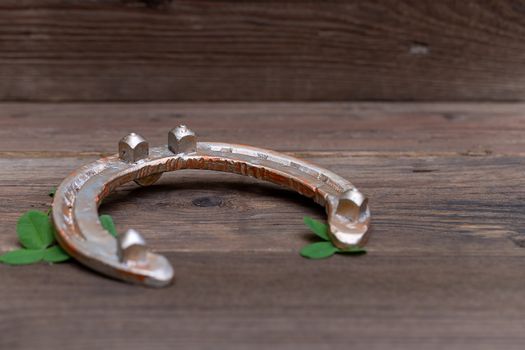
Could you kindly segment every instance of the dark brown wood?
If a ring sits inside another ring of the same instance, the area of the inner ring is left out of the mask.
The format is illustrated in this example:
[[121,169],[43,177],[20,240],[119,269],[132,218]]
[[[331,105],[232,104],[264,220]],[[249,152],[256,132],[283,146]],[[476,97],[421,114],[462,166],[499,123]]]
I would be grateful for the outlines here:
[[523,320],[525,278],[525,260],[523,256],[467,257],[452,253],[446,257],[389,257],[374,255],[357,258],[338,257],[325,261],[305,261],[295,253],[271,252],[256,254],[250,252],[216,253],[177,252],[167,255],[176,266],[179,279],[173,288],[158,290],[133,287],[98,276],[75,264],[6,268],[0,268],[2,305],[0,346],[7,349],[52,348],[83,349],[110,347],[116,349],[164,349],[181,348],[230,349],[349,349],[496,349],[520,349],[524,341]]
[[525,7],[514,0],[487,1],[483,0],[453,1],[414,0],[338,1],[275,0],[253,1],[212,1],[194,0],[160,1],[161,6],[155,6],[156,1],[29,0],[19,1],[7,0],[0,3],[0,100],[39,101],[207,101],[402,100],[523,100],[525,96],[523,66],[525,47]]
[[[373,216],[373,232],[369,246],[371,252],[392,255],[453,255],[459,252],[464,255],[522,254],[515,244],[521,245],[525,215],[521,207],[524,194],[522,172],[525,168],[525,158],[517,156],[463,157],[435,156],[397,157],[363,157],[309,156],[308,160],[332,170],[350,180],[369,197]],[[113,215],[121,232],[134,227],[144,234],[153,248],[162,251],[232,251],[283,252],[298,251],[307,241],[308,231],[302,222],[304,214],[324,218],[324,209],[300,195],[263,182],[230,174],[182,171],[176,173],[165,174],[160,182],[151,188],[141,188],[135,185],[125,186],[104,203],[100,211]],[[6,250],[16,247],[16,237],[13,232],[18,216],[27,209],[48,210],[50,200],[46,193],[69,173],[81,165],[96,159],[91,157],[77,158],[59,158],[0,159],[3,189],[1,199],[5,205],[0,208],[0,248]]]
[[0,265],[0,348],[135,349],[211,348],[216,349],[313,349],[326,348],[349,349],[521,349],[525,340],[525,249],[523,197],[525,106],[517,104],[189,104],[0,104],[0,252],[16,248],[15,226],[18,216],[27,209],[46,210],[49,206],[48,190],[77,166],[114,152],[119,137],[131,130],[144,133],[154,145],[162,143],[168,129],[183,120],[208,140],[241,141],[286,151],[331,169],[354,182],[370,199],[374,225],[366,257],[337,256],[323,261],[308,261],[297,255],[300,248],[315,239],[301,222],[304,215],[323,218],[323,208],[292,192],[248,178],[195,171],[165,174],[158,184],[146,189],[127,184],[106,200],[100,211],[113,215],[119,231],[134,227],[143,232],[152,248],[166,254],[175,267],[177,280],[172,288],[157,290],[135,287],[104,278],[74,263],[17,267]]
[[0,151],[2,156],[25,157],[95,156],[116,153],[118,140],[130,132],[138,132],[154,145],[167,144],[167,131],[179,124],[186,124],[197,131],[201,140],[243,143],[307,156],[313,152],[322,152],[326,155],[377,156],[387,155],[408,156],[422,155],[431,156],[521,154],[525,153],[525,104],[487,104],[446,103],[421,105],[408,103],[225,103],[174,103],[152,104],[145,103],[95,104],[0,104]]

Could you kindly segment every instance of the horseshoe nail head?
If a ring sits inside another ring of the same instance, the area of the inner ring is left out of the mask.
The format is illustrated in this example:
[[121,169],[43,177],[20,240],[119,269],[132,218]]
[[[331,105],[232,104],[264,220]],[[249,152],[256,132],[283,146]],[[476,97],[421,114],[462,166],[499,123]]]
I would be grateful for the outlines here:
[[147,260],[147,250],[145,241],[141,235],[137,231],[130,229],[121,235],[117,237],[118,245],[118,252],[119,260],[124,263],[137,265],[144,264]]
[[168,145],[150,149],[147,141],[138,134],[131,133],[119,141],[119,153],[83,166],[65,178],[56,191],[53,203],[53,221],[57,230],[57,241],[70,255],[85,265],[106,275],[129,282],[156,287],[168,286],[173,280],[173,268],[165,257],[149,251],[141,234],[132,229],[114,238],[103,229],[98,218],[98,207],[102,200],[118,187],[132,180],[144,186],[150,185],[159,179],[162,173],[186,169],[199,169],[235,173],[267,181],[286,187],[312,199],[319,204],[325,206],[328,215],[329,235],[333,244],[342,249],[366,244],[369,229],[370,213],[367,198],[345,179],[328,170],[307,162],[278,152],[249,146],[214,142],[198,142],[195,133],[182,124],[168,132]]
[[119,141],[119,157],[124,161],[129,163],[133,163],[148,157],[149,151],[149,146],[145,139],[139,135],[134,133],[130,133]]
[[184,125],[181,125],[171,130],[168,134],[168,146],[171,151],[176,154],[183,153],[194,153],[196,150],[196,146],[197,142],[195,133]]

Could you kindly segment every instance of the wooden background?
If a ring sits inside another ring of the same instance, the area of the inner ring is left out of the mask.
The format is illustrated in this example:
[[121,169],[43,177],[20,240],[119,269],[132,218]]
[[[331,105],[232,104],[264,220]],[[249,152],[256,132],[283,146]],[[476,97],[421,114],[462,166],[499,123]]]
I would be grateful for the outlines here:
[[166,255],[174,266],[177,280],[173,287],[157,290],[132,286],[102,277],[73,262],[57,265],[42,264],[23,267],[0,266],[0,349],[248,349],[522,349],[525,342],[525,190],[523,178],[525,167],[525,104],[301,103],[212,103],[40,104],[0,103],[0,252],[16,248],[15,223],[20,214],[28,209],[47,210],[50,200],[46,193],[75,168],[105,154],[116,153],[118,139],[131,130],[141,133],[154,145],[166,143],[167,129],[182,122],[194,128],[202,140],[248,142],[256,146],[268,147],[310,160],[347,178],[370,197],[373,225],[367,256],[356,257],[337,256],[321,261],[310,261],[298,256],[299,249],[314,239],[302,222],[303,215],[324,218],[323,208],[292,192],[241,176],[193,171],[165,175],[159,183],[149,188],[126,185],[105,201],[100,211],[114,216],[119,233],[134,227],[142,232],[153,249]]
[[414,100],[437,101],[479,100],[504,101],[524,100],[525,94],[525,3],[514,0],[373,0],[369,1],[357,0],[263,0],[251,1],[201,0],[149,1],[117,0],[1,0],[0,5],[0,100],[22,101],[283,101]]
[[303,215],[324,218],[323,210],[305,198],[278,187],[234,175],[190,171],[166,175],[152,188],[125,185],[104,202],[100,212],[113,215],[120,233],[131,227],[142,231],[152,249],[166,255],[176,269],[176,285],[158,290],[131,286],[105,278],[75,263],[18,267],[0,265],[0,349],[229,349],[476,349],[524,349],[525,338],[525,103],[525,27],[525,3],[513,0],[417,0],[349,1],[264,0],[242,1],[208,0],[1,0],[0,5],[0,253],[16,248],[15,224],[19,216],[28,209],[47,210],[51,201],[47,193],[76,167],[116,151],[118,139],[130,132],[138,132],[155,145],[165,144],[168,130],[183,122],[195,130],[201,140],[245,143],[281,151],[319,164],[349,179],[370,198],[373,226],[367,256],[308,261],[297,252],[313,238],[302,222]]

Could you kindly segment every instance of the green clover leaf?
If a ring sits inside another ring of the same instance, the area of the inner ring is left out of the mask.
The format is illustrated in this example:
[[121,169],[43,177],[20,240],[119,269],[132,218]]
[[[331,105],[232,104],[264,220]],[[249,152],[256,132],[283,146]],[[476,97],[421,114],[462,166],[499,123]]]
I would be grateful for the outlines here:
[[303,220],[305,224],[309,227],[312,232],[325,241],[326,242],[319,242],[307,245],[300,250],[300,255],[306,258],[313,259],[320,259],[327,258],[335,254],[335,253],[349,255],[355,255],[366,254],[366,250],[360,247],[354,246],[343,249],[334,246],[328,233],[329,228],[326,224],[306,216]]
[[54,228],[47,214],[39,211],[29,211],[20,217],[17,223],[16,229],[19,241],[22,246],[28,249],[36,250],[40,249],[44,249],[54,242]]
[[109,215],[101,215],[99,218],[100,222],[104,229],[108,231],[113,237],[117,237],[117,233],[112,217]]
[[331,256],[336,253],[338,249],[331,244],[331,242],[316,242],[318,243],[313,243],[306,246],[301,249],[300,254],[304,257],[311,259],[322,259],[327,258]]
[[8,252],[0,256],[0,262],[11,265],[21,265],[30,264],[41,261],[44,255],[44,250],[19,249],[12,251]]
[[46,249],[43,254],[43,260],[47,262],[54,263],[62,262],[66,261],[70,259],[70,257],[60,246],[56,245]]
[[[0,256],[0,262],[12,265],[19,265],[35,263],[42,261],[42,260],[51,263],[57,263],[66,261],[72,258],[60,246],[56,244],[55,237],[56,231],[49,217],[51,210],[50,208],[47,213],[36,211],[28,211],[20,217],[17,223],[16,229],[19,241],[23,248],[5,253]],[[101,215],[99,218],[101,224],[110,235],[117,237],[117,232],[113,220],[110,215]],[[54,197],[56,189],[52,189],[47,195]]]
[[303,219],[304,223],[309,227],[311,231],[317,235],[317,236],[326,241],[330,241],[330,239],[328,233],[328,225],[325,224],[310,217],[306,216]]

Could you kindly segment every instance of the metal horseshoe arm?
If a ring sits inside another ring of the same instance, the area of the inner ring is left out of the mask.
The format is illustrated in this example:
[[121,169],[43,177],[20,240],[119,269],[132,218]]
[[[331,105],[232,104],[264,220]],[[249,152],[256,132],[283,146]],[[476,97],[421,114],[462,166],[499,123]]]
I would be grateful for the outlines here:
[[249,176],[284,186],[312,199],[325,207],[328,216],[329,234],[333,244],[342,249],[366,244],[370,215],[367,200],[351,183],[332,172],[296,158],[272,151],[248,146],[209,142],[196,142],[196,135],[183,125],[169,131],[167,146],[150,149],[148,143],[139,135],[131,134],[119,141],[119,154],[98,160],[82,167],[67,177],[58,188],[53,201],[53,219],[57,232],[57,240],[66,251],[81,263],[102,273],[125,281],[160,287],[170,284],[173,279],[173,269],[167,259],[148,250],[143,237],[136,231],[131,229],[115,238],[109,235],[103,228],[99,220],[98,207],[102,200],[120,185],[133,181],[143,185],[150,185],[159,179],[162,173],[184,169],[200,169],[234,173]]

